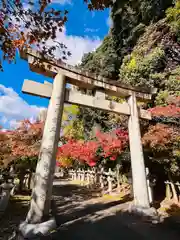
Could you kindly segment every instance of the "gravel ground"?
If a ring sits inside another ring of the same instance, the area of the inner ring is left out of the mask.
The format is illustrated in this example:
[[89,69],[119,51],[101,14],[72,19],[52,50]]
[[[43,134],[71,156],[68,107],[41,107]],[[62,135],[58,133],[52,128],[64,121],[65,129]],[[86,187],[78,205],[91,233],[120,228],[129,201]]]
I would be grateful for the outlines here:
[[[63,180],[54,182],[54,190],[53,188],[54,202],[53,212],[55,215],[59,228],[58,232],[48,238],[41,238],[44,239],[51,239],[58,240],[56,239],[71,240],[111,240],[115,239],[140,240],[180,240],[180,235],[179,229],[172,228],[166,223],[153,224],[129,213],[128,212],[128,196],[124,199],[120,199],[116,197],[97,197],[98,193],[96,189],[88,189],[77,184],[73,184],[72,182]],[[25,217],[28,210],[28,199],[16,199],[10,203],[8,208],[2,219],[0,219],[0,240],[8,240],[8,237],[12,234],[13,230]]]
[[88,193],[86,189],[77,185],[73,185],[68,182],[61,182],[56,183],[54,187],[54,193],[56,204],[57,221],[61,227],[60,231],[54,239],[79,240],[109,240],[113,239],[144,240],[165,240],[174,239],[172,240],[180,239],[180,233],[175,229],[170,228],[166,223],[153,224],[131,214],[127,211],[129,204],[126,199],[117,200],[112,198],[106,199],[102,197],[92,198],[93,191]]
[[13,200],[11,200],[6,211],[3,215],[0,220],[0,240],[8,240],[9,238],[12,234],[14,230],[18,226],[20,222],[24,220],[27,212],[28,210],[29,201],[29,197],[22,196],[18,196],[20,197]]

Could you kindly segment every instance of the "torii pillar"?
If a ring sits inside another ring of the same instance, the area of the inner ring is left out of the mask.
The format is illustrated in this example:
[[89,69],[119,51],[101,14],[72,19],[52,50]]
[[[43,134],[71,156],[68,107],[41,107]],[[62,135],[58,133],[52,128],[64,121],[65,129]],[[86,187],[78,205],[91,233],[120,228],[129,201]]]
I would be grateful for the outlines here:
[[128,101],[130,108],[130,114],[128,122],[128,130],[129,134],[130,152],[131,160],[132,176],[133,184],[134,204],[135,208],[149,209],[150,208],[150,204],[147,185],[145,168],[143,152],[141,138],[139,119],[139,117],[136,98],[135,93],[131,93],[133,94],[129,97]]
[[52,188],[55,168],[56,160],[56,156],[58,145],[60,130],[63,111],[64,102],[65,86],[66,85],[65,76],[58,73],[54,79],[52,93],[48,108],[46,121],[45,124],[39,157],[36,169],[34,188],[33,188],[31,204],[26,220],[29,223],[42,223],[45,219],[49,217],[49,213],[52,193]]

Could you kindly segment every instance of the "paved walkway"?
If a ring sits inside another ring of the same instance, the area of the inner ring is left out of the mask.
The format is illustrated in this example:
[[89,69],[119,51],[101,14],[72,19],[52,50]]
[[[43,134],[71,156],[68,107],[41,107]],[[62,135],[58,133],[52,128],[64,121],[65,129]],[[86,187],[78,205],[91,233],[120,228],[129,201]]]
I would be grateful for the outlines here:
[[111,240],[115,239],[140,240],[178,240],[180,239],[180,233],[175,229],[171,229],[166,223],[157,224],[153,224],[141,221],[143,220],[136,217],[127,212],[128,204],[121,201],[111,199],[107,201],[101,198],[92,198],[92,193],[85,188],[67,181],[58,181],[54,183],[54,197],[56,206],[54,210],[57,215],[57,222],[61,227],[57,235],[54,239],[75,240]]

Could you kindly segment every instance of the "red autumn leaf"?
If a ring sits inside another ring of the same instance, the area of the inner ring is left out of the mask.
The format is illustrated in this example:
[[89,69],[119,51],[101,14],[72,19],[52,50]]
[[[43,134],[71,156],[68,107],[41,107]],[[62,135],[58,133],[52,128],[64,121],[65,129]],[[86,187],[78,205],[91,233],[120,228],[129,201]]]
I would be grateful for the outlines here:
[[164,106],[157,106],[148,110],[151,112],[152,116],[156,116],[158,117],[162,116],[167,117],[180,117],[180,107],[178,107],[174,105],[170,104],[172,105]]
[[[81,142],[83,141],[70,140],[65,144],[58,149],[57,159],[58,158],[65,157],[70,158],[83,162],[87,163],[90,166],[94,166],[98,160],[102,157],[106,158],[110,157],[111,160],[116,160],[117,156],[122,153],[122,152],[125,148],[127,144],[128,139],[128,135],[126,131],[118,130],[109,133],[105,133],[99,132],[96,133],[96,139],[93,141]],[[99,155],[97,155],[97,152],[100,147],[102,151]]]
[[0,131],[0,154],[2,159],[3,157],[3,162],[5,165],[11,160],[15,159],[19,157],[26,156],[31,157],[38,156],[40,147],[40,142],[41,142],[44,123],[40,122],[31,123],[28,119],[24,121],[20,122],[20,126],[16,129],[11,131]]

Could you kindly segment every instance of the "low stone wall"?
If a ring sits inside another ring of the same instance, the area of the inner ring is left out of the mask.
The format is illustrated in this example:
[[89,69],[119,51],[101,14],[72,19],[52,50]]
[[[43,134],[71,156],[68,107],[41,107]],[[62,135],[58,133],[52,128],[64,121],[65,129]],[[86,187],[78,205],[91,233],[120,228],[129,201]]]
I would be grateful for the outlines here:
[[[92,169],[85,170],[83,169],[69,170],[69,175],[72,181],[79,181],[83,184],[81,185],[85,185],[88,187],[94,186],[94,184],[98,184],[103,193],[107,193],[110,194],[114,191],[119,192],[123,192],[123,194],[130,193],[132,193],[132,189],[131,184],[130,185],[127,178],[125,175],[121,175],[119,169],[117,169],[113,171],[109,168],[107,172],[102,168],[98,170],[94,168]],[[149,175],[149,170],[150,169],[146,168],[147,183],[148,189],[149,198],[151,205],[153,202],[153,189],[154,183],[150,180]]]
[[78,181],[82,182],[82,184],[86,183],[87,186],[95,185],[93,184],[98,184],[100,188],[103,192],[112,193],[113,190],[121,191],[126,189],[124,188],[129,188],[129,184],[127,183],[127,179],[123,178],[115,171],[112,171],[110,168],[108,171],[104,171],[104,169],[99,170],[101,171],[89,170],[83,170],[79,169],[77,170],[70,170],[69,173],[71,180]]

